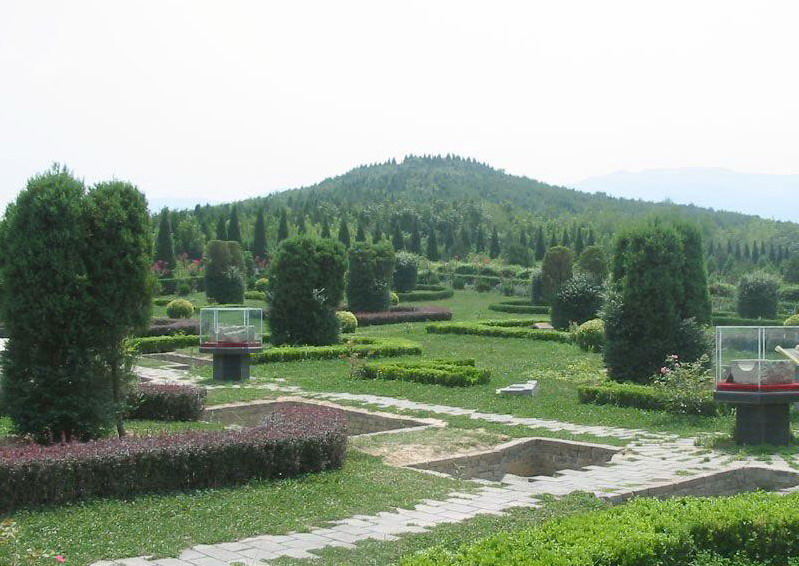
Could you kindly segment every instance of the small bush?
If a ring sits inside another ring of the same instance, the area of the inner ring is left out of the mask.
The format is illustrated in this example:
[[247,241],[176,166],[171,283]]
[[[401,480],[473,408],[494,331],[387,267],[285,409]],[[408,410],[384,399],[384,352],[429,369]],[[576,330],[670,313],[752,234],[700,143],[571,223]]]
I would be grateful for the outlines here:
[[259,291],[263,293],[267,293],[269,284],[268,278],[260,278],[256,280],[254,286],[254,290]]
[[409,302],[432,301],[450,298],[454,295],[453,289],[439,286],[430,286],[436,289],[422,289],[421,286],[417,286],[417,290],[406,293],[397,293],[401,303]]
[[464,277],[460,276],[454,276],[452,280],[452,285],[453,289],[457,290],[461,290],[465,289],[465,286],[466,282]]
[[572,333],[572,339],[582,350],[593,352],[601,352],[604,346],[605,338],[605,329],[604,322],[600,319],[592,319],[576,327]]
[[179,335],[161,336],[153,336],[129,339],[127,345],[137,353],[142,354],[169,352],[180,348],[199,347],[199,335]]
[[360,326],[404,323],[413,322],[436,321],[446,321],[452,319],[452,311],[448,308],[431,305],[417,307],[411,306],[394,307],[390,311],[376,312],[371,313],[367,312],[354,313]]
[[46,446],[3,447],[0,452],[0,512],[6,513],[21,508],[40,505],[54,505],[95,498],[128,498],[138,494],[200,489],[242,484],[254,479],[284,478],[341,467],[347,454],[346,418],[341,411],[325,407],[282,407],[261,426],[232,431],[196,431],[178,434],[101,440],[84,443],[71,443]]
[[481,277],[476,280],[474,287],[476,291],[480,293],[487,292],[491,291],[492,287],[490,281],[486,278]]
[[176,299],[169,302],[166,307],[166,312],[169,317],[175,319],[186,319],[191,318],[194,313],[194,306],[190,301],[183,299]]
[[420,362],[390,363],[368,363],[359,368],[357,372],[358,377],[369,379],[383,379],[409,381],[428,384],[435,384],[447,386],[469,386],[488,382],[490,378],[490,371],[474,367],[475,361],[471,359],[464,360],[431,360]]
[[799,326],[799,314],[794,314],[789,317],[784,321],[783,325],[786,326]]
[[393,357],[409,355],[422,355],[422,350],[419,344],[408,340],[380,338],[352,337],[347,343],[327,346],[282,346],[267,349],[260,353],[250,354],[251,362],[255,364],[277,362],[287,362],[317,359],[336,359],[344,356],[375,357]]
[[395,306],[399,304],[400,300],[399,301],[399,297],[396,292],[391,292],[390,295],[390,302],[391,306]]
[[193,288],[192,284],[188,281],[184,279],[179,281],[177,285],[177,294],[181,296],[187,296],[192,292]]
[[597,313],[602,305],[603,295],[603,287],[591,277],[579,276],[571,279],[562,284],[554,293],[551,312],[552,325],[557,329],[564,330],[568,328],[571,323],[580,324],[596,317]]
[[568,333],[555,330],[546,330],[530,328],[536,321],[528,319],[506,319],[504,320],[491,320],[471,322],[449,323],[437,323],[426,325],[426,332],[440,334],[464,334],[490,337],[511,338],[521,338],[560,342],[568,342],[570,338]]
[[186,385],[142,383],[129,394],[128,402],[129,408],[128,418],[135,419],[166,421],[199,421],[203,411],[206,394],[206,388]]
[[351,312],[347,311],[337,311],[336,314],[340,322],[341,326],[341,333],[352,333],[356,331],[358,327],[358,320],[355,315]]
[[430,285],[436,285],[440,284],[441,280],[439,275],[433,271],[427,270],[419,272],[417,280],[417,290],[419,287],[418,283]]
[[767,318],[774,319],[777,314],[779,299],[779,282],[777,278],[765,272],[756,272],[742,276],[738,286],[737,311],[740,316],[746,318]]
[[407,292],[412,291],[416,288],[418,276],[418,269],[419,257],[411,253],[401,251],[396,254],[393,277],[393,287],[395,291],[402,292]]
[[245,299],[262,301],[266,301],[266,293],[261,291],[255,290],[245,291],[244,297]]
[[537,269],[532,272],[531,277],[531,301],[533,305],[545,305],[546,303],[543,293],[543,278],[541,270]]

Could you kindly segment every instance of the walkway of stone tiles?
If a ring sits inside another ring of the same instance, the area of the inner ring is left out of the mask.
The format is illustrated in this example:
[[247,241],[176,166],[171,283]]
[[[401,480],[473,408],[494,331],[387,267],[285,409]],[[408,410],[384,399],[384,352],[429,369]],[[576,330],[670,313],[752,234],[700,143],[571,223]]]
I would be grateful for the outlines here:
[[[532,507],[539,504],[537,497],[546,494],[561,496],[577,491],[591,492],[600,497],[612,498],[625,497],[645,489],[689,478],[693,475],[733,469],[751,464],[748,460],[734,460],[727,455],[696,448],[693,439],[610,427],[593,427],[548,420],[522,418],[480,412],[453,407],[420,403],[385,397],[339,393],[309,393],[294,387],[271,385],[266,388],[298,395],[305,394],[324,399],[354,401],[401,409],[419,410],[451,415],[468,415],[472,418],[529,427],[632,439],[627,448],[615,455],[607,465],[586,467],[578,470],[564,470],[553,476],[520,477],[507,474],[501,483],[482,482],[483,486],[473,493],[452,493],[441,501],[426,500],[411,509],[398,509],[370,515],[356,515],[304,533],[258,536],[231,542],[195,546],[184,551],[176,558],[149,560],[145,557],[99,562],[93,566],[226,566],[236,563],[262,565],[280,557],[314,558],[312,551],[334,546],[350,547],[366,539],[395,540],[398,535],[422,532],[436,525],[463,521],[480,514],[499,514],[513,507]],[[757,462],[757,466],[789,470],[787,463],[776,457],[772,463]],[[174,379],[174,375],[147,368],[146,374],[154,379],[158,373],[166,381]]]

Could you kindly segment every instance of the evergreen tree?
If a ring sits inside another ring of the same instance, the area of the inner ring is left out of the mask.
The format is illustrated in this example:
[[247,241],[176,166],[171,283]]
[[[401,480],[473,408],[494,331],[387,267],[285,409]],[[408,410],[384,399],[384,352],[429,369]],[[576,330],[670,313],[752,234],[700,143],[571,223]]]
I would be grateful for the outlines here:
[[429,230],[426,244],[426,248],[425,255],[429,261],[438,261],[440,258],[435,228],[432,225]]
[[492,259],[496,259],[501,254],[501,249],[498,232],[497,231],[496,226],[492,227],[492,232],[489,245],[489,257]]
[[400,251],[404,249],[404,244],[402,232],[398,222],[395,222],[393,227],[392,238],[392,245],[395,251]]
[[220,217],[217,223],[216,230],[216,240],[227,241],[228,238],[226,224],[224,217]]
[[475,249],[476,253],[481,254],[485,252],[486,248],[485,238],[485,234],[482,225],[478,224],[476,231],[475,238]]
[[589,228],[589,231],[587,243],[588,246],[592,246],[596,245],[596,241],[595,236],[593,229],[594,228]]
[[409,251],[417,255],[421,255],[422,251],[421,234],[420,232],[418,220],[414,217],[412,224],[411,231],[409,246]]
[[162,211],[156,243],[156,250],[155,259],[158,261],[163,261],[166,266],[171,269],[176,265],[176,261],[174,247],[173,239],[169,216],[169,212],[166,208]]
[[520,232],[519,241],[520,245],[526,248],[528,247],[528,240],[526,232],[523,228]]
[[205,237],[200,227],[196,217],[186,217],[179,222],[175,231],[174,241],[176,254],[186,254],[193,259],[198,259],[202,258],[205,242]]
[[383,240],[383,233],[381,228],[380,223],[376,223],[372,238],[373,243],[377,243]]
[[329,222],[328,221],[326,217],[323,221],[322,227],[321,234],[320,234],[323,239],[329,239],[331,238],[331,234]]
[[561,240],[561,245],[567,248],[571,246],[571,239],[567,229],[565,227],[563,233]]
[[539,226],[536,236],[535,245],[535,261],[542,261],[546,253],[546,247],[544,234],[543,227]]
[[254,227],[253,254],[255,258],[262,260],[267,258],[268,251],[265,218],[263,207],[260,207],[258,211]]
[[289,229],[286,209],[284,207],[281,211],[278,228],[277,235],[277,242],[280,243],[289,237]]
[[760,256],[760,249],[758,244],[755,240],[755,242],[753,242],[752,252],[752,256],[751,258],[753,263],[757,264],[759,260]]
[[550,304],[559,287],[573,276],[573,255],[570,249],[564,246],[556,246],[548,250],[543,260],[541,268],[542,272],[542,295],[546,303]]
[[228,240],[237,242],[242,244],[242,239],[237,209],[237,205],[233,205],[231,209],[230,216],[228,224]]
[[549,247],[550,248],[558,246],[558,243],[556,235],[553,229],[550,240]]
[[306,219],[305,214],[300,214],[299,217],[297,224],[297,232],[299,235],[303,235],[307,233]]
[[357,225],[357,228],[355,240],[357,242],[365,242],[366,240],[366,236],[363,224],[360,220]]
[[346,248],[350,248],[351,240],[349,229],[346,220],[342,217],[339,228],[338,233],[338,239]]
[[578,228],[575,243],[574,249],[575,253],[578,257],[583,251],[585,246],[583,241],[582,230]]
[[698,324],[707,325],[711,324],[711,301],[708,288],[706,263],[702,251],[703,247],[701,235],[698,228],[694,225],[685,223],[675,225],[681,239],[681,260],[682,292],[678,297],[677,306],[680,319],[694,318]]

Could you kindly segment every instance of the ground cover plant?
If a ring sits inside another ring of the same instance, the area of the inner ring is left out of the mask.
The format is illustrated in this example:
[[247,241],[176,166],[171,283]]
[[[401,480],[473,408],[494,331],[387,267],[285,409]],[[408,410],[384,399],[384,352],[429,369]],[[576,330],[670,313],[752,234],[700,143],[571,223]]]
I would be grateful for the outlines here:
[[356,376],[365,379],[377,379],[400,380],[448,386],[466,386],[480,384],[488,382],[490,378],[490,371],[475,367],[475,359],[455,359],[451,360],[429,360],[417,362],[401,362],[367,363],[356,369]]
[[471,564],[513,566],[534,566],[610,564],[644,564],[685,565],[698,558],[735,559],[739,565],[747,561],[786,565],[799,555],[799,496],[756,493],[724,498],[683,498],[664,500],[642,498],[621,506],[558,519],[524,530],[515,530],[497,534],[454,551],[438,547],[408,558],[402,562],[403,566],[450,566]]
[[35,445],[10,446],[0,449],[0,511],[6,512],[25,507],[57,504],[100,497],[127,497],[144,493],[178,491],[240,484],[255,479],[281,478],[342,467],[346,452],[346,417],[341,411],[321,406],[283,407],[268,418],[262,426],[230,431],[187,432],[171,435],[98,440],[86,443],[68,443],[43,447]]
[[427,325],[425,330],[429,333],[448,334],[471,334],[480,336],[510,338],[521,338],[562,342],[569,342],[569,333],[556,330],[537,329],[532,326],[539,320],[526,318],[523,319],[485,320],[473,322],[437,323]]
[[394,324],[413,322],[436,321],[446,321],[452,319],[452,311],[445,307],[434,305],[415,306],[405,305],[391,307],[388,311],[374,312],[354,312],[359,326]]

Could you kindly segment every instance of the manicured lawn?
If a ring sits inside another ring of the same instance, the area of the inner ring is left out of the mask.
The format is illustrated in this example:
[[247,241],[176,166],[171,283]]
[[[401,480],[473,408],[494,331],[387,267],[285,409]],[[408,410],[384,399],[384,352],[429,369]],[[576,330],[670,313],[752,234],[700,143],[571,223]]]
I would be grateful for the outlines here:
[[[225,542],[262,534],[282,534],[292,531],[303,531],[331,520],[345,518],[355,514],[370,514],[397,507],[409,507],[426,498],[441,498],[451,491],[472,489],[473,484],[384,465],[376,458],[352,450],[344,469],[290,480],[253,482],[241,487],[141,497],[126,501],[103,500],[49,509],[18,512],[6,517],[17,522],[20,532],[15,542],[0,546],[0,564],[9,564],[14,553],[34,549],[40,552],[65,554],[69,564],[85,565],[97,560],[145,555],[172,556],[193,544]],[[23,564],[40,564],[34,560]]]

